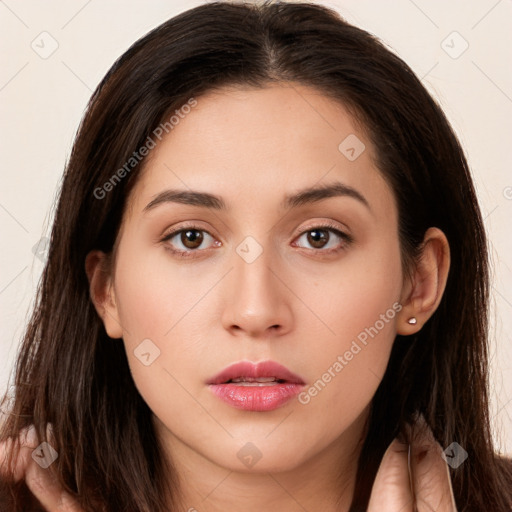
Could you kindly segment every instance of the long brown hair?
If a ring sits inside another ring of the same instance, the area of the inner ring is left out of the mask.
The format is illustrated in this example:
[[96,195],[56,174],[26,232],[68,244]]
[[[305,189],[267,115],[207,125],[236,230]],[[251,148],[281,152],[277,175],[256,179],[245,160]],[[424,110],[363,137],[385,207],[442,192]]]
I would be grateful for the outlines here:
[[133,383],[122,341],[109,339],[91,301],[84,263],[87,253],[95,248],[111,253],[129,194],[146,159],[133,166],[105,194],[98,192],[151,136],[160,123],[188,101],[216,88],[236,84],[258,87],[282,81],[306,84],[343,103],[366,129],[377,152],[379,170],[393,188],[398,207],[401,250],[405,267],[410,269],[428,227],[437,226],[447,235],[451,250],[451,267],[444,296],[436,313],[416,335],[396,338],[386,373],[372,401],[367,433],[361,452],[351,512],[365,511],[378,465],[389,443],[419,411],[424,415],[441,447],[456,441],[468,452],[468,460],[450,473],[458,510],[510,510],[512,474],[509,463],[495,454],[489,427],[487,322],[489,289],[487,244],[482,219],[465,155],[445,116],[410,68],[372,35],[345,22],[336,12],[316,4],[268,2],[260,6],[217,2],[199,6],[170,19],[133,44],[114,64],[93,94],[77,134],[62,184],[47,261],[38,290],[37,302],[18,355],[15,378],[16,393],[12,412],[3,423],[0,439],[16,436],[23,427],[34,423],[40,439],[45,439],[46,423],[52,423],[59,457],[50,468],[69,492],[76,492],[84,510],[128,511],[164,512],[170,504],[163,501],[169,488],[177,508],[177,477],[164,459],[151,423],[151,412]]

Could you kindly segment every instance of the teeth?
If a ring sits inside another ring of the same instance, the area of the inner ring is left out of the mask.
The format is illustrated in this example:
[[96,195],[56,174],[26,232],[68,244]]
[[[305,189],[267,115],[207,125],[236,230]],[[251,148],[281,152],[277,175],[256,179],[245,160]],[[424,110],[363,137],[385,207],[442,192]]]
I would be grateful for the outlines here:
[[237,382],[235,383],[239,386],[248,387],[257,387],[272,386],[280,384],[276,381],[264,382],[246,382],[240,381],[242,382]]
[[240,378],[235,378],[230,380],[230,382],[235,383],[247,384],[248,385],[252,383],[253,384],[264,384],[278,381],[279,380],[274,377],[268,377],[264,378],[264,377],[259,378],[243,377],[238,377]]

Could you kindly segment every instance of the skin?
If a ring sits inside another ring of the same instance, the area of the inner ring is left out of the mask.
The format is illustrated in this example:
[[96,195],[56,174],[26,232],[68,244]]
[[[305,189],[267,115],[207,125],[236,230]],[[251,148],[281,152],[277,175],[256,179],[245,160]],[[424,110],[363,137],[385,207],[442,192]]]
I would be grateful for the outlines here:
[[[182,510],[215,511],[239,509],[250,511],[349,510],[368,407],[383,375],[396,334],[410,335],[420,329],[437,308],[445,287],[449,264],[449,249],[445,235],[435,227],[427,231],[423,253],[409,280],[403,273],[398,236],[398,215],[393,192],[375,165],[375,152],[363,129],[342,106],[311,88],[296,84],[277,84],[260,89],[232,88],[219,90],[198,98],[198,105],[153,150],[132,192],[111,260],[98,250],[88,254],[86,265],[93,301],[110,337],[123,338],[135,384],[154,414],[154,424],[165,451],[181,476]],[[213,396],[205,382],[232,362],[275,360],[302,377],[308,390],[350,347],[359,334],[383,318],[388,319],[375,335],[306,405],[295,399],[273,411],[255,412],[236,410]],[[448,471],[439,448],[420,419],[415,429],[410,470],[407,447],[395,439],[385,454],[372,491],[369,511],[424,510],[455,511]],[[287,193],[338,181],[358,191],[369,205],[349,196],[332,197],[289,210],[279,205]],[[170,188],[208,192],[222,197],[228,206],[225,211],[168,202],[143,210],[161,192]],[[355,134],[367,148],[352,162],[337,148],[349,134]],[[160,351],[159,357],[146,367],[133,352],[148,337]],[[235,251],[247,236],[252,236],[263,252],[250,264]],[[250,441],[262,456],[250,469],[243,464],[236,453]],[[171,231],[193,227],[205,236],[199,247],[178,233],[171,240],[161,241]],[[327,222],[353,239],[350,243],[322,226],[325,248],[310,233]],[[48,502],[47,510],[80,510],[72,501],[60,509]],[[168,249],[188,250],[191,258],[180,258]],[[401,310],[392,316],[393,304],[401,304]],[[406,320],[417,317],[415,326]]]

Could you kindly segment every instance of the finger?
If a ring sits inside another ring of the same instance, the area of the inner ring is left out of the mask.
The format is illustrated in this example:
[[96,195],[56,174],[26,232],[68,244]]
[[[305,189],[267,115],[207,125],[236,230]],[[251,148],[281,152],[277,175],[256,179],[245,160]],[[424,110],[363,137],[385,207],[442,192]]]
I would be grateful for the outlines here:
[[411,470],[414,495],[418,512],[453,512],[457,510],[452,488],[448,466],[442,456],[443,451],[440,445],[436,442],[431,430],[422,417],[415,423],[411,448]]
[[32,461],[27,468],[25,479],[27,485],[30,490],[48,512],[83,512],[80,506],[71,495],[64,491],[49,469],[40,467],[36,462]]
[[408,463],[408,446],[395,439],[389,446],[384,455],[378,470],[372,490],[368,507],[367,512],[394,512],[398,511],[405,512],[412,511],[413,501]]
[[[76,501],[69,493],[65,492],[55,478],[50,470],[51,460],[45,459],[46,455],[45,451],[50,448],[41,448],[34,425],[22,429],[19,435],[20,449],[13,468],[10,472],[16,482],[24,478],[27,486],[47,512],[83,512]],[[8,454],[14,445],[13,439],[8,439],[0,445],[0,460],[6,460]],[[49,441],[53,441],[50,424],[47,428],[47,437]],[[8,470],[5,465],[4,472]]]
[[[23,447],[29,447],[32,449],[37,446],[37,436],[32,425],[21,430],[18,439],[8,438],[0,444],[0,473],[3,477],[16,482],[24,478],[26,467],[28,463],[28,451]],[[11,465],[8,465],[10,456],[14,449],[18,441],[20,448],[16,457],[11,460]]]
[[4,478],[8,476],[12,472],[8,466],[8,455],[10,454],[12,447],[12,439],[8,438],[0,443],[0,473]]
[[19,470],[17,467],[16,461],[10,461],[12,465],[9,465],[9,456],[12,450],[13,441],[10,437],[0,443],[0,478],[10,481],[14,480],[16,482],[22,477]]

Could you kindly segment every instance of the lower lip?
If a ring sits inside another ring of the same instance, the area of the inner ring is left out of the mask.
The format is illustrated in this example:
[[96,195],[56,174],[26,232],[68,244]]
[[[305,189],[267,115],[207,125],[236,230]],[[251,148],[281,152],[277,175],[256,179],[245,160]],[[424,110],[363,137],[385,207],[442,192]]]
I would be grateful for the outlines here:
[[228,404],[236,408],[251,411],[270,411],[280,407],[300,393],[304,385],[293,383],[282,383],[270,385],[258,386],[242,386],[231,383],[231,384],[215,384],[208,385],[215,395]]

